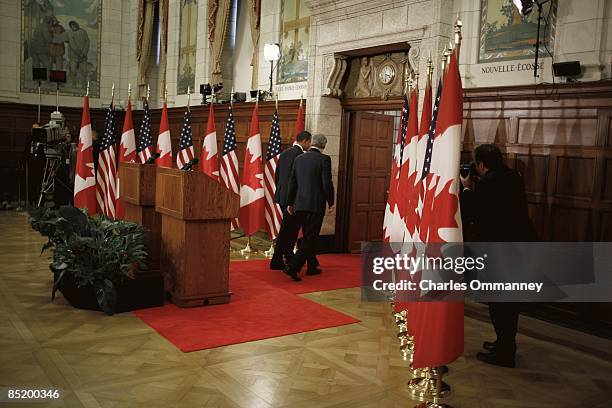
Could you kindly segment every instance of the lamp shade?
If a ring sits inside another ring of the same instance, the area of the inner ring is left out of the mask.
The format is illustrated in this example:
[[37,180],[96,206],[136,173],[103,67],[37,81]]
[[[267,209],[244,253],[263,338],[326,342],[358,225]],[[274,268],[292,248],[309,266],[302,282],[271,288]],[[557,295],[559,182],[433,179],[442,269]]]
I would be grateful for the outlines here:
[[279,60],[281,55],[280,51],[280,47],[278,43],[266,43],[264,46],[264,56],[265,60],[270,61],[275,61]]

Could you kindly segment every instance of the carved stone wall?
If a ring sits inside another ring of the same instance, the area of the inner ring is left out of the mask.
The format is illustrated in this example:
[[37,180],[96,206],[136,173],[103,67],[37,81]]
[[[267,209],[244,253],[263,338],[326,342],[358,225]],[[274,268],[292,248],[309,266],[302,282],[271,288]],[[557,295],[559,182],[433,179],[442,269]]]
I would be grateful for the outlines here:
[[[422,73],[426,71],[426,58],[431,53],[437,72],[439,57],[446,46],[453,31],[452,26],[455,16],[447,1],[440,0],[370,1],[358,0],[306,0],[311,10],[310,41],[306,128],[312,132],[325,134],[328,140],[326,151],[332,158],[332,174],[336,185],[338,178],[338,166],[342,117],[342,109],[339,99],[347,92],[347,97],[354,97],[357,86],[351,84],[355,69],[360,70],[351,60],[340,58],[349,51],[404,42],[412,51],[409,56],[411,68]],[[390,95],[401,93],[403,71],[400,65],[388,90],[373,88],[373,94],[381,96],[386,92]],[[321,234],[335,234],[335,212],[325,217]],[[380,57],[374,57],[373,75]],[[399,56],[392,56],[394,63],[399,63]],[[419,87],[424,88],[425,80],[420,80]],[[344,207],[337,211],[348,211]]]
[[394,96],[402,96],[406,83],[414,71],[408,60],[408,53],[392,53],[394,54],[371,56],[373,57],[360,57],[352,58],[349,63],[350,68],[346,79],[345,92],[346,97],[379,97],[383,99],[387,99]]

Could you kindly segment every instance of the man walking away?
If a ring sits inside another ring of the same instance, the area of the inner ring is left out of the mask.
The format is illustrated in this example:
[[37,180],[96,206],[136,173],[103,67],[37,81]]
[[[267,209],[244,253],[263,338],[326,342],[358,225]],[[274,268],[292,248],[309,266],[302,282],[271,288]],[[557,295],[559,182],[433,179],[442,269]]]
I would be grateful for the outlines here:
[[295,215],[298,226],[302,228],[303,232],[302,242],[297,253],[284,271],[295,281],[300,281],[299,273],[307,259],[315,254],[319,235],[323,220],[326,204],[332,209],[334,202],[334,188],[331,175],[331,158],[323,153],[327,142],[325,135],[317,134],[312,137],[311,147],[308,152],[295,158],[287,193],[288,212]]
[[[290,262],[294,255],[293,251],[299,232],[299,228],[296,218],[287,212],[287,195],[290,176],[295,158],[302,154],[310,148],[312,136],[308,131],[302,131],[297,135],[296,142],[280,154],[275,175],[276,188],[274,201],[279,204],[283,213],[283,217],[275,245],[274,253],[270,265],[270,269],[277,270],[284,270],[286,266],[285,262]],[[314,255],[308,259],[308,270],[313,274],[320,273],[317,267],[319,263]]]

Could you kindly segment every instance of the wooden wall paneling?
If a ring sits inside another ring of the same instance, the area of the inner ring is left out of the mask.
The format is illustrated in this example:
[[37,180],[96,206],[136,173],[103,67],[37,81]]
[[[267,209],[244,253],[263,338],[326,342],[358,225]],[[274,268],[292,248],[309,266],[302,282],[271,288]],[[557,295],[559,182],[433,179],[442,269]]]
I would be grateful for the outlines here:
[[612,203],[612,155],[608,156],[602,156],[601,160],[603,169],[602,174],[600,186],[601,195],[600,196],[601,200],[607,202]]
[[349,159],[351,152],[348,142],[349,138],[349,134],[355,126],[355,114],[345,110],[342,112],[340,133],[341,137],[339,153],[338,183],[337,187],[336,198],[337,202],[336,207],[337,208],[335,221],[336,231],[334,242],[335,250],[340,251],[347,251],[347,246],[348,230],[351,187],[350,175],[352,174],[352,163]]
[[557,156],[557,166],[556,170],[557,174],[554,192],[555,196],[575,197],[581,199],[591,199],[594,189],[595,166],[596,162],[595,158],[584,158],[568,156]]

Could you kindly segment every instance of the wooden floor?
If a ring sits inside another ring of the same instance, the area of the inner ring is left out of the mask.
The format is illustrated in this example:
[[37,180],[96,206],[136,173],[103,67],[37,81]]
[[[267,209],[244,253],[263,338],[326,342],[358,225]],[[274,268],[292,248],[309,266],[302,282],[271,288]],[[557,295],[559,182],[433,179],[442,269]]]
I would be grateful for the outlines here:
[[[64,400],[53,404],[17,405],[12,406],[121,407],[351,407],[410,407],[414,405],[405,386],[410,374],[399,353],[387,305],[361,302],[358,288],[306,294],[310,299],[360,319],[362,323],[184,354],[130,313],[109,317],[97,312],[77,310],[63,303],[62,297],[54,304],[50,302],[51,277],[46,256],[39,256],[43,238],[29,228],[25,215],[0,211],[0,386],[55,386],[65,390]],[[452,386],[453,394],[449,401],[456,407],[470,408],[487,407],[609,407],[612,388],[612,363],[593,356],[524,336],[519,337],[518,369],[512,370],[488,366],[473,358],[483,339],[493,339],[492,331],[488,323],[466,318],[466,355],[451,365],[446,381]]]

